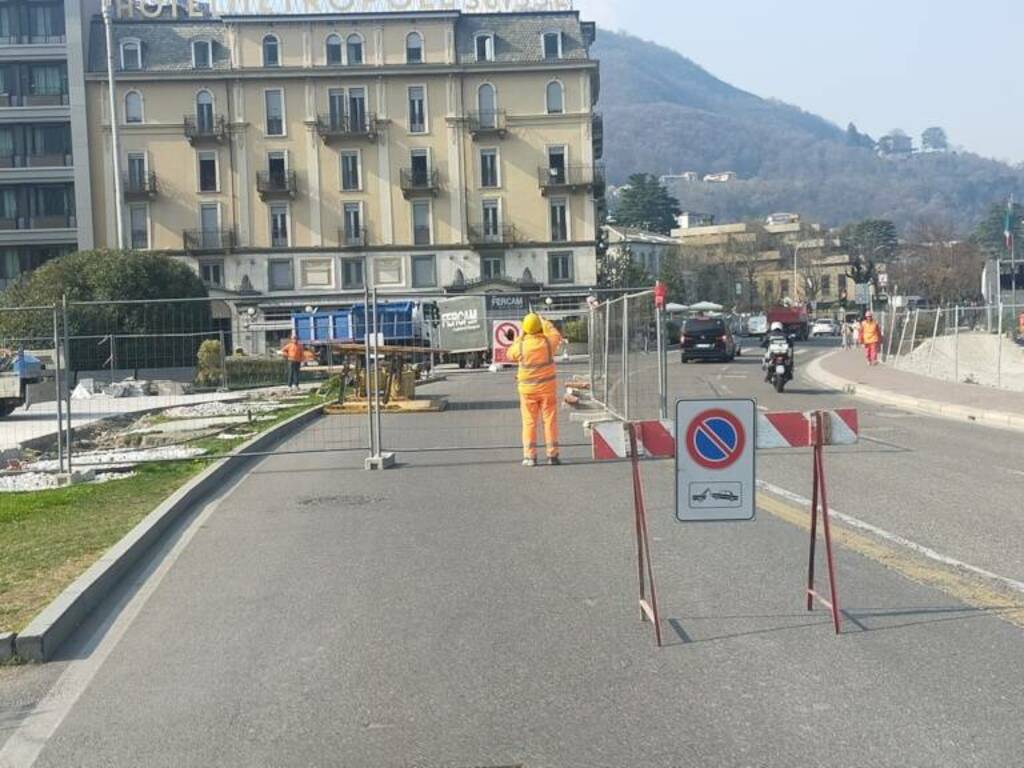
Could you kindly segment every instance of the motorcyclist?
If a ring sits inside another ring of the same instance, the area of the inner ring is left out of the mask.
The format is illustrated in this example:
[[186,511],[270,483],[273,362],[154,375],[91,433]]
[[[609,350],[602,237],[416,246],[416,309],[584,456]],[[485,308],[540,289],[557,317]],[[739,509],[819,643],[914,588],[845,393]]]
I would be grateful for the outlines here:
[[[762,348],[768,350],[772,341],[787,343],[789,350],[789,364],[792,372],[795,368],[794,342],[786,333],[783,325],[780,321],[776,321],[771,324],[769,331],[762,340]],[[766,351],[763,360],[763,367],[766,373],[765,381],[770,381],[772,372],[770,365],[771,351]]]

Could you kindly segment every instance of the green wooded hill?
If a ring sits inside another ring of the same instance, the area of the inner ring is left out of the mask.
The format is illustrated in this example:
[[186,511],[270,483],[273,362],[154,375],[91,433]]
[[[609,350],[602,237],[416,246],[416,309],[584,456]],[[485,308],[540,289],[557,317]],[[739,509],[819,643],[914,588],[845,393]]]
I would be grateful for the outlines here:
[[756,96],[725,83],[675,51],[630,36],[601,30],[591,53],[601,60],[601,93],[598,107],[605,115],[605,158],[611,184],[622,184],[631,172],[646,171],[658,175],[695,171],[701,174],[735,170],[740,180],[724,184],[680,182],[669,185],[684,209],[715,213],[720,220],[754,219],[776,211],[800,212],[805,218],[833,225],[871,217],[891,218],[904,230],[921,221],[947,221],[966,233],[984,216],[990,205],[1012,192],[1024,199],[1024,169],[966,152],[920,153],[900,159],[884,158],[849,137],[846,129],[794,106]]

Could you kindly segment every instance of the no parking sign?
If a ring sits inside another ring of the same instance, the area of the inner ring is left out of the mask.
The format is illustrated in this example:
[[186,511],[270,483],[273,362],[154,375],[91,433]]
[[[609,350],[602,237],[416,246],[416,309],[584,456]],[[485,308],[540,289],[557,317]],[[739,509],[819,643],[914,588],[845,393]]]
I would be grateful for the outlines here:
[[507,351],[522,334],[522,326],[520,321],[505,320],[494,322],[493,327],[492,350],[493,350],[492,361],[496,364],[509,364],[507,357]]
[[755,513],[755,482],[756,412],[753,400],[717,400],[679,400],[676,405],[676,516],[679,522],[752,520]]

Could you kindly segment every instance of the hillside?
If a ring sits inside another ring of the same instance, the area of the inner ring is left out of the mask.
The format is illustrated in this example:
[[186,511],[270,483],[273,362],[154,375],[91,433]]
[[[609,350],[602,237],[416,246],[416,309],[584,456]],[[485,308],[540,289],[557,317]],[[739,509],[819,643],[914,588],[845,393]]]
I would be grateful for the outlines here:
[[592,53],[601,60],[602,84],[599,108],[605,114],[606,160],[610,181],[615,185],[637,170],[656,173],[735,171],[741,180],[730,184],[674,183],[671,189],[685,209],[711,212],[725,220],[761,216],[774,211],[794,211],[832,226],[867,217],[892,218],[904,229],[923,219],[948,221],[965,231],[980,219],[994,201],[1004,200],[1011,191],[1024,198],[1024,170],[966,152],[919,154],[903,160],[879,159],[872,150],[848,145],[846,131],[824,119],[793,106],[753,95],[723,82],[677,52],[633,37],[601,30]]

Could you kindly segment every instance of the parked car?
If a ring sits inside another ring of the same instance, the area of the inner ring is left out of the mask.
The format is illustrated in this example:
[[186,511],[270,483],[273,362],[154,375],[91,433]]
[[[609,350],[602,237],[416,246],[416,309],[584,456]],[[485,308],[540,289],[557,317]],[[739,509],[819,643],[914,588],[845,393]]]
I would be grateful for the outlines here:
[[733,335],[726,321],[721,318],[696,318],[685,321],[680,339],[681,353],[681,362],[685,363],[691,360],[717,360],[732,361],[738,353],[738,348]]
[[839,332],[839,326],[833,319],[819,319],[814,321],[810,333],[810,337],[823,336],[836,336]]

